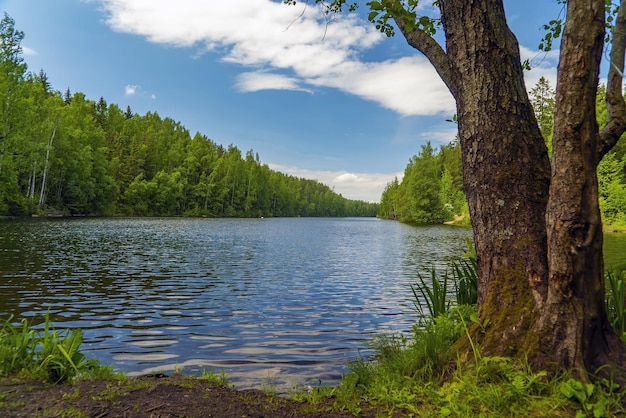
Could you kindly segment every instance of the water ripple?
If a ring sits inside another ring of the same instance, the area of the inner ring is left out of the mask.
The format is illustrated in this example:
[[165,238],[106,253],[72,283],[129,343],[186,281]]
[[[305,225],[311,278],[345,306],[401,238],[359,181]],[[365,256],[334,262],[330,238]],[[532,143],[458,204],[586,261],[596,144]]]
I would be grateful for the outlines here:
[[413,228],[398,223],[369,219],[274,219],[252,220],[170,219],[45,219],[36,220],[3,220],[0,235],[0,317],[11,313],[37,319],[48,311],[57,328],[83,328],[87,355],[133,375],[154,371],[169,372],[183,368],[185,373],[195,373],[204,368],[226,371],[240,387],[259,387],[269,380],[280,389],[309,381],[335,384],[351,360],[371,354],[366,345],[374,335],[389,332],[408,332],[417,319],[407,285],[432,267],[443,269],[451,254],[461,255],[469,229],[442,227]]

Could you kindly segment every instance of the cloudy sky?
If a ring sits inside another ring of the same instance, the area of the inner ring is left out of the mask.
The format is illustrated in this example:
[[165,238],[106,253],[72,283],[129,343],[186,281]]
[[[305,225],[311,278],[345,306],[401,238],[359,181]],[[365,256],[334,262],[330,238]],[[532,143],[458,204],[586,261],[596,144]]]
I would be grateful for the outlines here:
[[[435,146],[452,141],[456,127],[447,121],[455,113],[452,98],[424,57],[408,46],[400,34],[389,40],[364,19],[368,9],[364,1],[358,13],[328,18],[313,4],[284,5],[277,0],[0,0],[0,8],[15,20],[17,29],[24,31],[24,58],[32,72],[45,71],[55,90],[85,93],[92,100],[103,99],[142,114],[151,111],[179,121],[193,133],[200,132],[222,145],[233,144],[244,152],[252,148],[269,167],[297,176],[320,180],[348,198],[378,201],[385,184],[400,176],[410,157],[418,153],[421,145],[430,140]],[[542,25],[564,13],[555,0],[505,0],[508,19],[520,42],[523,58],[530,58],[535,69],[525,75],[527,86],[532,87],[543,74],[555,85],[555,55],[537,52]],[[426,6],[422,13],[433,13]]]

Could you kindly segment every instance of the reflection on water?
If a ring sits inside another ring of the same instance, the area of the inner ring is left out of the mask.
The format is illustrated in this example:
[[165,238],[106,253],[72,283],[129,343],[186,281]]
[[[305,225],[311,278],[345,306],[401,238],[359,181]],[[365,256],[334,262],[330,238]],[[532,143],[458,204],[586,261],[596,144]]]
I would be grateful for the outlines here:
[[370,219],[301,219],[214,220],[206,219],[113,219],[5,220],[0,223],[0,317],[10,313],[38,319],[48,310],[57,327],[77,327],[85,330],[84,350],[92,357],[131,374],[184,368],[184,373],[196,373],[203,368],[226,371],[239,387],[259,387],[269,379],[280,388],[290,388],[296,383],[335,384],[350,361],[368,353],[367,342],[374,334],[409,330],[416,320],[408,287],[418,273],[434,267],[442,268],[449,258],[461,255],[470,229],[449,227],[416,228],[389,221]]

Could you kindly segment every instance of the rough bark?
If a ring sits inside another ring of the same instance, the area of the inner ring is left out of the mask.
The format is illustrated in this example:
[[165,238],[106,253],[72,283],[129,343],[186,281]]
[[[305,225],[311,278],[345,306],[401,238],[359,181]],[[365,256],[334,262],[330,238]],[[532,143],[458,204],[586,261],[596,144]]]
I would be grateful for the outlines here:
[[604,365],[623,365],[624,347],[614,333],[606,315],[604,302],[605,290],[602,251],[602,225],[598,201],[597,166],[600,160],[600,138],[595,109],[596,97],[604,40],[604,2],[596,0],[569,0],[566,21],[563,36],[558,71],[551,185],[546,220],[547,224],[549,269],[548,292],[542,307],[541,316],[534,329],[535,334],[541,336],[541,356],[535,356],[537,360],[548,359],[561,367],[572,368],[594,372]]
[[607,124],[600,133],[600,140],[598,146],[598,157],[601,159],[617,142],[621,136],[626,130],[626,104],[624,100],[622,89],[625,57],[626,39],[626,0],[622,0],[612,33],[612,46],[610,56],[610,62],[608,79],[607,83],[606,100],[609,119]]
[[477,336],[484,354],[518,356],[526,350],[525,339],[538,314],[536,302],[545,294],[547,287],[546,232],[544,220],[549,186],[549,162],[546,147],[534,116],[524,83],[518,43],[506,23],[502,0],[440,0],[441,18],[446,37],[446,51],[450,68],[452,93],[456,99],[460,142],[462,146],[465,190],[468,200],[478,258],[479,288],[479,308],[482,319],[489,318],[491,325],[485,333]]

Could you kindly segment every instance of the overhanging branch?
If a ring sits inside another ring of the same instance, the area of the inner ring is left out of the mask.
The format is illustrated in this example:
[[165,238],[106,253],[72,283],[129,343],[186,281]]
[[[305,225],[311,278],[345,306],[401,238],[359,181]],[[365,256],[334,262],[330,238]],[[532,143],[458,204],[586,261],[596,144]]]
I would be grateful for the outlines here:
[[393,18],[410,46],[412,46],[426,56],[433,66],[454,97],[454,90],[452,87],[452,81],[450,68],[447,54],[435,39],[428,33],[416,26],[410,32],[406,28],[406,24],[402,18]]

